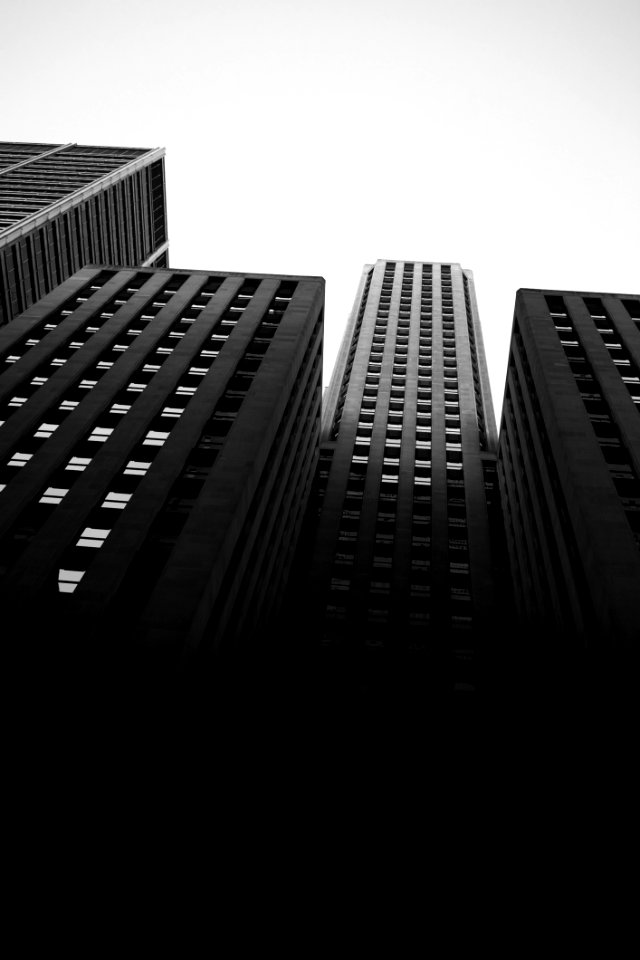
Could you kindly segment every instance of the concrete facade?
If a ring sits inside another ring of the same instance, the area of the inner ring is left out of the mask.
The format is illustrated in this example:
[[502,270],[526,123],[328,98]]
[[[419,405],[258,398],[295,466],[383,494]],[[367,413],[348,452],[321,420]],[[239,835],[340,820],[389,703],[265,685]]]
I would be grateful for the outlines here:
[[90,146],[75,144],[2,143],[0,147],[0,325],[9,322],[85,265],[92,263],[128,266],[168,266],[168,244],[164,165],[164,148],[146,149]]
[[638,591],[640,587],[640,297],[615,294],[522,289],[517,293],[498,451],[498,473],[519,625],[515,645],[525,645],[533,659],[581,663],[585,654],[598,663],[602,656],[637,653],[640,631],[638,623]]
[[9,621],[20,625],[22,652],[52,663],[114,663],[122,674],[138,658],[157,658],[175,664],[248,650],[277,612],[299,534],[317,460],[320,429],[324,280],[312,277],[89,267],[81,270],[0,331],[0,559],[2,600]]
[[379,662],[385,672],[392,661],[416,665],[415,681],[427,700],[429,687],[471,693],[476,687],[485,636],[490,632],[495,610],[494,531],[496,520],[495,457],[496,431],[472,274],[458,265],[380,260],[365,267],[325,400],[318,480],[317,516],[310,562],[310,588],[317,626],[317,642],[328,660],[352,661],[356,672]]

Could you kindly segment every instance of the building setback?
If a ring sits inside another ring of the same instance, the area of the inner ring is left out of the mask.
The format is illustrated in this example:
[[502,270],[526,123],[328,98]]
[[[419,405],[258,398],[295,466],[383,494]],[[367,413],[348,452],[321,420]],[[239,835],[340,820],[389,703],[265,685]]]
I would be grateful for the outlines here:
[[44,664],[110,663],[121,676],[136,662],[208,662],[264,643],[263,627],[278,610],[317,463],[320,424],[324,281],[316,277],[85,267],[0,331],[0,592],[7,622],[18,625],[20,656]]
[[428,700],[428,688],[471,692],[478,684],[478,661],[484,657],[485,639],[493,625],[495,597],[495,538],[499,532],[495,462],[496,431],[472,274],[455,264],[379,260],[365,268],[325,400],[310,578],[319,645],[336,676],[351,669],[387,673],[391,663],[412,664],[403,680],[417,683],[418,694]]
[[638,592],[640,588],[640,296],[599,293],[522,289],[517,292],[498,450],[498,473],[519,626],[518,641],[531,661],[540,660],[544,670],[553,662],[577,667],[586,660],[600,664],[604,656],[636,653],[640,639]]
[[69,144],[49,144],[1,142],[0,147],[0,325],[9,322],[80,268],[90,263],[130,266],[168,266],[168,247],[164,163],[164,148],[144,149]]

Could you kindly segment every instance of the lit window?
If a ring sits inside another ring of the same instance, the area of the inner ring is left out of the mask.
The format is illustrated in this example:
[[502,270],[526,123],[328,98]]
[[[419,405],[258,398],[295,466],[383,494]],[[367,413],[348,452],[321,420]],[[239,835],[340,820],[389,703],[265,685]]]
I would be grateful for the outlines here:
[[168,407],[163,408],[161,415],[165,417],[176,418],[180,417],[183,412],[184,412],[184,408],[179,408],[167,406]]
[[36,437],[49,438],[58,427],[58,424],[53,424],[44,422],[40,426],[34,435]]
[[27,398],[25,397],[14,396],[9,402],[7,406],[14,407],[19,407],[26,402]]
[[123,473],[127,475],[144,476],[152,464],[149,462],[143,462],[132,460],[127,463],[127,466]]
[[131,498],[132,494],[112,492],[109,492],[102,505],[102,507],[107,508],[124,509]]
[[131,409],[131,405],[124,404],[114,403],[110,409],[109,413],[123,415],[127,413]]
[[78,405],[78,401],[63,400],[59,408],[62,411],[69,411],[74,409]]
[[22,467],[31,459],[33,455],[29,453],[24,453],[17,452],[13,456],[9,462],[9,466]]
[[26,345],[28,346],[32,346],[36,345],[40,342],[39,339],[31,338],[26,341]]
[[54,366],[61,366],[65,364],[66,362],[66,358],[62,358],[56,357],[51,361],[51,365]]
[[103,544],[111,530],[105,529],[87,527],[83,531],[81,536],[77,543],[77,546],[86,546],[96,548],[100,548]]
[[8,355],[5,362],[8,363],[13,363],[20,359],[20,355]]
[[46,377],[36,376],[31,381],[31,385],[35,386],[39,386],[42,385],[47,382],[47,378]]
[[84,342],[80,341],[72,341],[69,345],[70,350],[71,349],[77,349],[81,348],[84,344]]
[[100,442],[106,441],[113,431],[113,428],[95,427],[88,439],[89,441]]
[[39,501],[41,503],[59,504],[68,492],[68,489],[51,487],[48,487]]
[[132,380],[128,385],[127,390],[131,392],[141,392],[145,389],[146,385],[145,383],[139,383]]
[[81,472],[85,470],[88,465],[90,464],[91,460],[90,458],[78,457],[72,457],[69,462],[65,469],[70,470]]
[[143,372],[150,373],[154,373],[160,370],[160,365],[147,363],[143,367]]
[[143,445],[151,445],[162,446],[168,437],[169,436],[169,432],[158,431],[150,430],[143,441]]
[[73,593],[76,589],[80,581],[84,575],[84,571],[80,571],[60,569],[58,579],[58,588],[60,593]]
[[331,578],[331,589],[334,590],[344,591],[348,591],[350,587],[350,579],[335,578]]
[[105,361],[99,361],[97,364],[97,369],[109,369],[113,366],[113,362]]
[[83,389],[91,389],[97,384],[97,380],[84,379],[80,382],[79,387]]

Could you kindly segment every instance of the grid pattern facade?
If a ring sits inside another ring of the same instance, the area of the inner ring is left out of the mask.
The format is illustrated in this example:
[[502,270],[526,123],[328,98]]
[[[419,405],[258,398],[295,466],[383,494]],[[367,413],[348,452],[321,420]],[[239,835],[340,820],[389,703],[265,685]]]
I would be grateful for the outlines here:
[[587,648],[629,647],[639,640],[637,595],[640,584],[640,297],[521,289],[517,295],[499,442],[498,470],[517,611],[535,651],[553,643],[560,655]]
[[24,635],[38,636],[45,624],[64,625],[64,636],[126,653],[127,645],[173,652],[223,649],[241,639],[251,644],[252,631],[278,609],[316,465],[320,429],[323,287],[322,278],[84,268],[0,332],[0,594],[16,620],[31,627]]
[[496,505],[494,420],[472,276],[457,264],[378,261],[374,266],[366,267],[327,395],[318,478],[318,511],[311,580],[325,647],[355,652],[376,649],[394,652],[417,651],[443,663],[460,689],[473,686],[475,647],[492,611],[493,589],[490,530]]
[[76,144],[56,145],[0,143],[0,323],[9,322],[80,268],[90,263],[130,266],[139,265],[167,266],[167,232],[163,149],[151,150],[85,146]]

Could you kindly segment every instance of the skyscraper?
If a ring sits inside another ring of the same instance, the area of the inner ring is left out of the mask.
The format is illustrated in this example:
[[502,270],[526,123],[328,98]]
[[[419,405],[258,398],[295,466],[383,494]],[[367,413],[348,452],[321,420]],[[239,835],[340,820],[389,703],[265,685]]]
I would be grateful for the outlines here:
[[130,266],[168,266],[168,255],[164,166],[164,148],[144,149],[66,144],[4,143],[0,144],[0,324],[7,323],[80,268],[90,263]]
[[328,390],[323,415],[315,537],[311,551],[310,585],[317,625],[317,639],[337,675],[366,677],[379,669],[386,675],[400,663],[404,682],[416,682],[419,695],[428,698],[428,689],[472,691],[478,682],[478,662],[494,615],[495,561],[493,540],[497,527],[497,486],[495,476],[495,424],[472,275],[457,264],[379,260],[365,268]]
[[0,521],[1,587],[6,622],[18,626],[21,657],[75,678],[90,663],[93,676],[124,676],[136,661],[180,664],[266,649],[264,629],[280,603],[316,465],[320,427],[324,282],[321,278],[91,267],[79,271],[0,331]]
[[551,664],[562,665],[564,682],[588,660],[594,663],[637,650],[640,636],[638,592],[640,588],[640,297],[615,294],[525,289],[517,292],[498,452],[498,469],[510,564],[519,621],[518,636],[521,655],[539,663],[548,675]]

